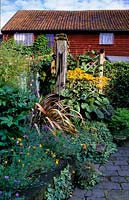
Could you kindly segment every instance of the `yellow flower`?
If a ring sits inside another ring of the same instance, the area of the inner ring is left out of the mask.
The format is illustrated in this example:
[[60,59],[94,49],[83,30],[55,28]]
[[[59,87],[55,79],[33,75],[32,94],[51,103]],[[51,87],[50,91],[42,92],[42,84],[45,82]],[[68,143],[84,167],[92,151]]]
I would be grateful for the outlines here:
[[41,143],[39,146],[41,149],[43,147]]
[[6,164],[9,162],[6,160],[3,162]]
[[18,162],[20,163],[21,161],[19,158]]
[[24,145],[21,143],[18,145],[22,147]]
[[30,156],[30,153],[28,151],[27,156]]
[[59,159],[56,159],[56,165],[60,164],[59,163]]
[[22,166],[23,167],[26,165],[23,163]]
[[55,158],[56,156],[56,154],[52,152],[51,153],[52,158]]
[[20,142],[23,140],[20,138],[16,139]]
[[32,146],[33,149],[36,149],[36,146]]

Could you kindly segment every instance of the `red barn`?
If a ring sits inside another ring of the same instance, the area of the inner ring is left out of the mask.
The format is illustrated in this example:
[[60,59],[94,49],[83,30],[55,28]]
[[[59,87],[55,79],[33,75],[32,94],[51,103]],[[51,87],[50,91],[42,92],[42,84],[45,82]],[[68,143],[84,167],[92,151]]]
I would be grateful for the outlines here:
[[96,49],[97,50],[101,49],[105,49],[106,55],[109,56],[120,56],[129,57],[129,10],[95,10],[73,11],[66,11],[44,10],[21,10],[16,13],[6,24],[2,29],[3,39],[5,40],[13,36],[17,42],[21,42],[25,45],[32,45],[34,39],[40,34],[45,34],[49,41],[49,46],[54,47],[55,42],[54,37],[55,39],[56,34],[63,33],[67,34],[68,39],[69,43],[70,52],[74,55],[76,55],[84,53],[88,50]]

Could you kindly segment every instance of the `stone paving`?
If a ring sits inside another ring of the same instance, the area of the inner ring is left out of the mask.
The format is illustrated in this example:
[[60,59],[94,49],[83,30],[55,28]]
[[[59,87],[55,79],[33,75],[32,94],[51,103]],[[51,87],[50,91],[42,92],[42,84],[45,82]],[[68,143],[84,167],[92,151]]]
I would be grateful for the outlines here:
[[101,171],[103,175],[102,176],[101,181],[90,190],[89,191],[78,189],[80,188],[75,188],[75,189],[71,198],[69,199],[72,200],[129,200],[129,142],[127,142],[120,147],[118,147],[118,151],[116,153],[112,154],[109,160],[105,165],[101,166],[98,167],[99,171]]

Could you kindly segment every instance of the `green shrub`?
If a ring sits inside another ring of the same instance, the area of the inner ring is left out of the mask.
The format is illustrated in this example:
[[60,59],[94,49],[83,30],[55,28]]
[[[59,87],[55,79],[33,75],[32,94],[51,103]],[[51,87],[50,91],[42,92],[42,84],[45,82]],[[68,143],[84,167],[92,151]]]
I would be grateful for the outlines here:
[[32,49],[33,49],[33,53],[35,56],[48,54],[51,52],[51,48],[48,47],[48,41],[46,37],[44,36],[46,35],[39,35],[35,41],[34,41]]
[[14,196],[18,193],[20,199],[21,193],[22,191],[31,185],[36,183],[41,174],[44,173],[48,172],[48,170],[54,169],[56,166],[56,159],[49,156],[48,156],[47,152],[42,143],[40,136],[38,136],[36,131],[33,129],[30,130],[27,126],[26,129],[26,134],[21,137],[14,139],[16,138],[10,138],[14,141],[13,146],[7,148],[0,151],[0,156],[1,160],[0,167],[0,190],[2,191],[2,195],[0,197],[1,200],[9,199],[14,200],[16,196]]
[[93,186],[100,181],[100,177],[101,173],[96,169],[94,164],[88,161],[85,161],[85,162],[78,164],[77,168],[77,172],[78,180],[77,182],[79,186],[80,187],[84,189],[88,189]]
[[129,136],[129,109],[125,108],[117,108],[115,111],[114,116],[113,114],[112,119],[110,123],[109,122],[109,127],[114,138],[115,137],[116,139],[119,138],[117,139],[122,138],[120,139],[128,138]]
[[53,180],[53,184],[50,184],[47,189],[47,193],[46,191],[45,195],[44,199],[47,200],[68,200],[70,197],[73,191],[72,179],[71,176],[69,164],[65,169],[61,171],[61,173],[59,177],[54,177]]
[[106,92],[110,100],[112,105],[116,108],[118,107],[120,108],[125,107],[129,108],[129,93],[127,92],[129,87],[129,63],[125,62],[118,62],[114,63],[106,63],[105,67],[107,71],[105,73],[109,76],[107,77],[111,77],[111,80]]
[[[25,128],[25,124],[27,121],[27,117],[30,113],[31,109],[34,105],[34,103],[36,100],[36,99],[29,91],[27,92],[20,92],[22,91],[9,86],[5,86],[0,88],[0,108],[1,112],[0,117],[0,140],[1,138],[0,144],[1,148],[9,145],[10,146],[12,142],[11,141],[11,137],[17,138],[18,137],[23,135],[25,131],[24,126]],[[30,123],[29,120],[28,123]]]
[[24,81],[28,82],[29,76],[30,64],[29,66],[30,61],[26,58],[28,57],[22,55],[22,46],[18,45],[13,41],[15,40],[10,40],[6,42],[2,42],[0,45],[0,82],[0,86],[2,86],[6,84],[14,87],[21,88],[25,86],[23,85],[22,84],[22,76],[24,77]]
[[108,84],[108,78],[104,77],[100,78],[101,77],[96,77],[90,74],[85,73],[85,71],[78,67],[73,70],[68,70],[67,75],[67,80],[66,87],[65,89],[61,91],[61,95],[65,98],[66,103],[72,107],[74,109],[81,113],[83,117],[87,119],[98,120],[103,120],[101,119],[109,120],[111,117],[113,108],[112,107],[108,99],[104,94],[100,94],[99,89],[105,87],[106,84]]

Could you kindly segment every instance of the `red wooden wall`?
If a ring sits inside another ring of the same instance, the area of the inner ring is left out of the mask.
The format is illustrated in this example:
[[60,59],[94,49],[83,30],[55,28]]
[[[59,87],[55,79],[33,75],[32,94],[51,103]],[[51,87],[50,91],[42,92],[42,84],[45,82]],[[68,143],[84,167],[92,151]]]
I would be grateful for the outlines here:
[[114,33],[114,44],[112,45],[99,45],[99,33],[86,33],[82,34],[78,33],[79,34],[75,34],[71,33],[73,34],[68,34],[69,46],[71,54],[75,55],[79,54],[83,54],[84,53],[88,50],[97,50],[104,49],[106,54],[106,55],[119,56],[129,56],[129,34],[126,34]]
[[[114,33],[114,44],[112,45],[99,45],[99,33],[92,33],[88,32],[90,33],[73,33],[67,34],[69,43],[69,47],[71,54],[75,56],[79,54],[82,54],[89,50],[97,50],[104,49],[107,56],[129,56],[129,33]],[[14,34],[3,34],[3,40],[6,40],[14,36],[12,35]],[[35,39],[37,36],[37,34],[35,34]],[[42,33],[41,33],[39,34],[44,34]]]

